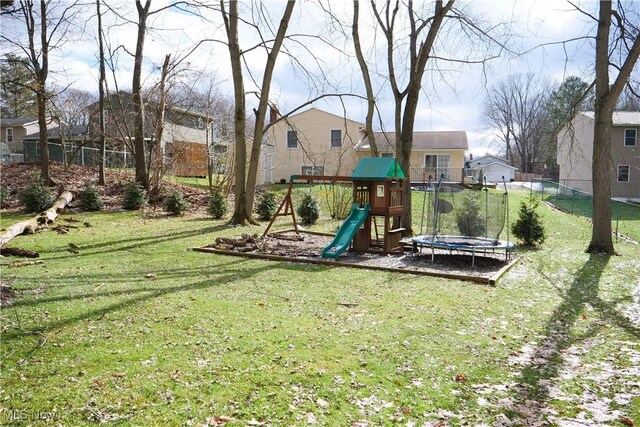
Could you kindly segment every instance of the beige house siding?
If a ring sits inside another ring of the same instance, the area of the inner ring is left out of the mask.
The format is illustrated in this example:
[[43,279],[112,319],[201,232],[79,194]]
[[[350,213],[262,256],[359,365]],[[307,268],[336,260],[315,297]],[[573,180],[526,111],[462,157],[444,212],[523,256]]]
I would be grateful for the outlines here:
[[[356,163],[356,157],[354,148],[359,139],[359,130],[362,124],[315,108],[310,109],[279,121],[268,130],[265,143],[274,147],[271,151],[271,165],[265,165],[265,159],[263,155],[261,166],[262,177],[270,175],[274,183],[282,180],[289,181],[291,175],[303,175],[303,169],[311,168],[312,174],[337,175],[351,175]],[[331,147],[331,130],[341,130],[341,142],[340,147]],[[287,142],[288,131],[296,131],[298,143],[296,148],[289,148]],[[271,173],[264,171],[267,167],[271,169]]]
[[[578,114],[569,126],[566,126],[558,135],[557,157],[560,168],[559,178],[560,184],[586,192],[592,193],[592,177],[591,170],[593,143],[593,120],[582,114]],[[585,144],[584,141],[591,141]]]
[[[558,163],[560,167],[560,184],[575,188],[592,194],[592,162],[594,133],[593,132],[594,120],[588,115],[580,112],[569,126],[565,127],[558,135]],[[640,113],[633,124],[616,123],[617,117],[614,112],[614,125],[611,131],[611,197],[640,199],[640,123],[634,123],[639,121]],[[636,129],[636,145],[625,146],[624,135],[626,129]],[[629,182],[618,182],[618,166],[629,166]]]
[[[38,121],[35,117],[33,120],[22,124],[7,125],[2,123],[0,131],[0,142],[4,142],[7,143],[12,153],[23,153],[24,148],[22,142],[25,136],[35,133],[39,131]],[[58,121],[54,119],[49,119],[47,122],[47,129],[52,129],[58,127]],[[8,127],[13,130],[13,140],[10,144],[6,139]]]
[[[612,127],[611,138],[612,142],[611,144],[612,150],[611,187],[612,197],[640,199],[640,124],[636,125],[623,125]],[[636,129],[636,145],[624,146],[624,133],[626,129]],[[620,165],[629,166],[629,182],[618,182],[617,170]]]

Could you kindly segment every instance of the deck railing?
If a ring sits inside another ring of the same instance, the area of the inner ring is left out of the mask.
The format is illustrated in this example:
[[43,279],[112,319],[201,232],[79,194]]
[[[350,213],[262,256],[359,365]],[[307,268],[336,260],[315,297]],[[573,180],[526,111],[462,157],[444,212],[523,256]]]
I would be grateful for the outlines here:
[[448,182],[463,183],[463,168],[435,168],[415,167],[411,167],[410,174],[410,182],[415,183],[428,182],[430,175],[433,182],[437,181],[442,174],[444,177],[443,181]]

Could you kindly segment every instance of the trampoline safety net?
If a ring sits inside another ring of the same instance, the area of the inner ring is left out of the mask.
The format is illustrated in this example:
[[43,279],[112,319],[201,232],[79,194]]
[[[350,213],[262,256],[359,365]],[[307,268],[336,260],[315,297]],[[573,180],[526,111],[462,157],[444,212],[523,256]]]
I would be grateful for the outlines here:
[[442,187],[437,184],[431,184],[425,188],[422,196],[423,214],[420,226],[420,235],[430,237],[434,240],[441,236],[460,236],[460,244],[465,244],[464,237],[475,239],[482,238],[496,242],[505,228],[507,201],[508,194],[485,188],[478,190]]

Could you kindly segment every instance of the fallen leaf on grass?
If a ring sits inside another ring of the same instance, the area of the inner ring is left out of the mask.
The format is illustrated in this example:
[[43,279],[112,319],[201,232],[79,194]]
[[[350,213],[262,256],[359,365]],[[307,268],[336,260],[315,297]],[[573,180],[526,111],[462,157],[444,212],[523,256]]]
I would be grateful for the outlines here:
[[582,318],[583,320],[587,320],[588,317],[586,313],[582,313]]
[[462,382],[467,381],[467,377],[465,375],[461,374],[456,374],[455,379],[456,382]]
[[104,381],[100,380],[94,380],[91,387],[97,389],[97,388],[101,388],[105,386],[106,385]]
[[620,420],[621,423],[628,426],[635,426],[635,422],[629,418],[627,417],[622,417]]
[[237,422],[237,419],[234,418],[229,416],[221,415],[220,416],[208,417],[206,420],[206,426],[216,426],[227,423],[228,422]]
[[122,378],[126,376],[126,373],[124,372],[117,372],[112,375],[117,378]]
[[156,279],[157,276],[156,273],[148,273],[145,277],[149,279],[153,279],[152,280]]

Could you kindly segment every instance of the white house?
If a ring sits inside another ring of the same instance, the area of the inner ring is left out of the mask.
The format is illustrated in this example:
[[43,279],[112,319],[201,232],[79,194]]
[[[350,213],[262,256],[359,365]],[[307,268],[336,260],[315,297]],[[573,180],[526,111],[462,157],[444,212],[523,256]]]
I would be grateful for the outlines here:
[[491,155],[487,155],[467,161],[465,165],[471,171],[471,174],[467,173],[466,176],[472,176],[478,180],[480,171],[481,171],[488,182],[498,183],[503,181],[503,179],[508,182],[515,180],[515,172],[519,169],[510,165],[509,165],[507,160],[503,158]]

